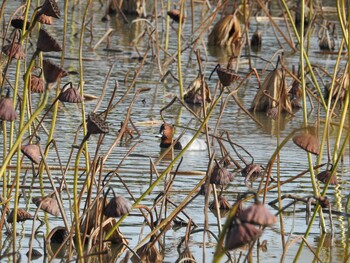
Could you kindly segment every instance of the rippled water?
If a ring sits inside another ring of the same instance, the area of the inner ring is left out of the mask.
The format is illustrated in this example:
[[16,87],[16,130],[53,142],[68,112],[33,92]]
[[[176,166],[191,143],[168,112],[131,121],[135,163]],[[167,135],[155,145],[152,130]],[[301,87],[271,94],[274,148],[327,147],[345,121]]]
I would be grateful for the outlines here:
[[[169,77],[165,83],[160,82],[161,76],[154,52],[150,49],[135,86],[123,102],[109,114],[110,133],[105,136],[99,155],[103,156],[116,137],[136,89],[149,88],[150,90],[139,95],[132,109],[131,119],[142,135],[139,138],[117,145],[105,163],[105,169],[115,169],[133,145],[138,144],[121,166],[119,173],[136,199],[147,189],[150,183],[150,160],[156,161],[160,155],[159,139],[155,137],[161,124],[160,111],[178,92],[178,83]],[[153,20],[150,25],[138,20],[126,25],[120,15],[105,23],[100,21],[104,14],[104,8],[97,2],[92,5],[93,12],[88,17],[93,20],[86,27],[83,46],[84,90],[89,94],[100,96],[109,68],[114,65],[100,110],[105,110],[117,81],[119,85],[115,101],[117,101],[126,91],[125,76],[128,75],[128,86],[140,64],[140,59],[136,49],[131,43],[149,26],[150,31],[156,26]],[[264,127],[258,125],[230,98],[220,123],[219,132],[229,131],[232,141],[242,146],[254,156],[254,161],[265,166],[278,145],[293,129],[301,127],[303,121],[302,110],[296,112],[294,117],[280,121],[280,139],[277,135],[278,123],[261,114],[257,117]],[[180,203],[201,179],[203,175],[193,175],[184,171],[206,171],[209,162],[207,152],[186,152],[180,168],[181,173],[177,176],[172,188],[173,194],[170,198],[176,203]],[[322,236],[316,219],[307,241],[314,250],[323,249],[319,256],[323,261],[336,262],[343,260],[344,255],[348,253],[348,230],[347,217],[333,216],[335,233],[334,246],[330,248],[326,243],[318,249],[319,242]],[[64,166],[67,162],[76,131],[81,122],[81,106],[66,104],[59,111],[54,138],[57,142],[61,160]],[[85,4],[82,0],[73,10],[69,9],[65,69],[72,71],[79,71],[78,55],[80,30]],[[298,53],[293,54],[287,44],[279,45],[269,22],[259,23],[252,17],[250,27],[250,35],[258,28],[263,33],[263,45],[261,51],[253,54],[269,60],[276,51],[283,48],[286,56],[286,64],[289,69],[298,65]],[[292,240],[305,233],[307,226],[305,222],[305,204],[297,204],[295,215],[292,208],[283,216],[284,222],[285,240],[290,241],[285,261],[292,261],[301,241],[293,243]],[[289,141],[281,152],[279,165],[281,180],[283,181],[308,169],[307,154]],[[279,262],[283,252],[281,241],[281,226],[277,224],[265,230],[260,240],[267,240],[268,251],[258,254],[261,261]],[[333,209],[343,211],[349,190],[348,179],[348,155],[346,155],[338,173],[341,182],[335,187],[330,187],[328,196],[331,200]],[[223,66],[229,58],[223,50],[206,50],[201,43],[194,49],[201,49],[202,64],[208,85],[213,93],[217,82],[217,76],[208,81],[209,75],[219,61]],[[132,212],[119,230],[129,239],[131,247],[135,247],[138,243],[143,221],[138,212]],[[282,194],[292,194],[304,197],[312,195],[310,177],[307,173],[301,178],[281,187]],[[176,248],[186,229],[169,230],[165,238],[165,262],[174,262],[178,256]],[[194,52],[188,49],[182,54],[184,83],[186,87],[197,77],[198,67]],[[194,117],[177,103],[163,113],[167,122],[182,126],[187,125]],[[238,93],[238,97],[244,107],[248,109],[256,93],[258,85],[254,76],[242,86]],[[204,197],[199,196],[185,210],[201,229],[204,224]],[[234,202],[238,193],[248,191],[243,178],[237,173],[235,180],[225,189],[225,195],[230,203]],[[28,221],[19,225],[19,252],[24,256],[28,250],[32,224]],[[324,55],[311,51],[310,62],[321,66],[333,73],[336,55]],[[190,244],[191,251],[198,262],[204,261],[202,249],[202,233],[191,235]],[[171,24],[169,53],[173,54],[177,49],[177,24]],[[59,40],[63,39],[62,20],[56,20],[54,25],[46,28]],[[238,73],[242,78],[250,71],[245,48],[238,69]],[[109,40],[110,44],[107,51],[105,41],[94,50],[91,49],[104,34],[108,28],[114,29]],[[265,62],[258,58],[252,58],[252,62],[263,79],[268,72],[262,71],[266,66]],[[114,178],[111,184],[118,194],[130,197],[118,178]],[[137,47],[142,57],[148,46],[154,44],[146,34]],[[163,185],[158,185],[142,203],[150,206],[159,192],[163,190]],[[164,45],[165,20],[159,12],[159,44]],[[209,240],[205,256],[207,262],[211,261],[215,250],[213,244],[214,240]],[[44,227],[44,232],[49,232],[49,228],[63,224],[62,219],[49,216],[50,225]],[[15,1],[6,4],[5,18],[7,22],[10,15],[19,4]],[[217,235],[217,221],[215,216],[209,211],[209,227]],[[220,111],[218,106],[209,122],[210,131],[214,130]],[[301,257],[301,261],[311,261],[314,257],[308,248],[304,248]],[[89,141],[90,156],[94,156],[97,140],[97,136],[92,136]],[[196,19],[196,28],[203,19],[201,15],[201,6],[197,4],[195,9]],[[76,85],[79,81],[79,75],[70,75],[62,80],[62,84],[71,81]],[[185,23],[183,38],[188,39],[191,35],[191,23]],[[58,158],[51,150],[47,162],[53,165],[58,165]],[[94,110],[97,101],[85,102],[86,113]],[[311,50],[318,51],[317,36],[314,32],[311,42]],[[277,188],[267,193],[267,202],[277,198]],[[318,105],[309,115],[310,122],[317,121]],[[34,248],[43,251],[43,241],[39,239],[33,243]],[[163,160],[157,166],[158,171],[162,171],[171,161]],[[176,63],[172,63],[166,70],[170,70],[173,74],[177,75]],[[65,210],[69,212],[68,196],[63,194]],[[50,54],[49,58],[59,63],[60,54]],[[68,186],[73,184],[72,173],[68,172],[67,176]],[[35,213],[36,206],[28,201],[29,212]],[[10,246],[10,241],[4,241],[1,254]],[[32,171],[28,169],[27,186],[32,179]],[[283,20],[276,20],[279,26],[286,30]],[[231,147],[227,144],[230,154],[238,160]],[[60,172],[54,169],[51,174],[60,178]],[[193,128],[199,127],[194,119],[189,125]],[[31,196],[40,195],[40,190],[33,190]],[[278,5],[273,5],[273,11],[278,15]],[[80,130],[77,145],[82,140],[83,136]],[[162,52],[159,58],[162,63],[166,60]],[[49,180],[45,179],[45,187],[50,187]],[[273,170],[273,176],[277,177],[276,165]],[[50,128],[50,120],[46,120],[45,125]],[[330,136],[335,138],[337,127]],[[129,22],[137,18],[128,16]],[[92,29],[92,39],[87,29]],[[177,134],[181,134],[181,128],[177,128]],[[33,185],[39,186],[37,178]],[[53,90],[50,95],[50,99],[54,98]],[[32,100],[37,101],[38,97],[34,95]],[[29,165],[29,161],[25,159],[23,163]],[[252,188],[258,188],[257,181]],[[219,149],[216,144],[215,148],[219,155]],[[234,254],[239,257],[239,249]],[[62,1],[58,4],[63,9]],[[328,217],[325,223],[329,226]]]

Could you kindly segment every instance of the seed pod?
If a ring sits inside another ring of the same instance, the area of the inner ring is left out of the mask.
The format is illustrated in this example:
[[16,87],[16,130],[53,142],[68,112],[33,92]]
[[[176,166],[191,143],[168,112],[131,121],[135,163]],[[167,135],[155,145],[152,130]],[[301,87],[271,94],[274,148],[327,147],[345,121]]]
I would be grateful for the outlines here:
[[47,83],[53,83],[57,81],[58,79],[67,75],[67,72],[62,68],[58,65],[52,62],[51,60],[43,59],[43,65],[44,77]]
[[61,102],[78,103],[82,102],[83,100],[83,99],[80,94],[78,89],[73,87],[72,83],[70,82],[63,87],[61,92],[58,97],[58,98]]
[[62,51],[62,49],[58,42],[45,30],[41,28],[39,32],[39,35],[37,43],[37,50],[38,50],[42,52],[57,52]]
[[42,8],[38,11],[38,15],[44,14],[48,16],[50,16],[56,18],[60,18],[60,11],[57,4],[55,0],[45,0],[45,1],[41,7]]
[[95,134],[108,133],[109,131],[108,123],[106,122],[97,115],[96,113],[92,112],[91,112],[88,117],[87,124],[88,133],[91,134]]
[[220,64],[217,64],[217,65],[212,72],[209,78],[210,79],[214,71],[216,70],[218,76],[221,84],[224,86],[229,86],[236,81],[240,79],[240,78],[233,70],[228,68],[226,69],[221,67]]

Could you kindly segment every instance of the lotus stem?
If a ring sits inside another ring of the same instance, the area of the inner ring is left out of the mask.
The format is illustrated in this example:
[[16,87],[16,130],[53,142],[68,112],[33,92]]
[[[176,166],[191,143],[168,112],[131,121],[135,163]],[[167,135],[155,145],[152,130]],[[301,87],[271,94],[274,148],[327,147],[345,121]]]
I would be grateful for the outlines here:
[[184,15],[184,0],[181,0],[180,3],[180,12],[178,30],[178,48],[177,52],[178,58],[177,57],[178,74],[180,93],[180,97],[182,101],[184,98],[184,92],[182,74],[182,54],[181,45],[182,27],[182,19]]
[[[333,111],[330,110],[331,108],[333,93],[335,85],[338,68],[340,65],[340,61],[342,57],[341,55],[343,50],[342,48],[343,40],[339,50],[337,60],[335,65],[334,72],[332,79],[331,87],[329,93],[330,94],[328,100],[327,110],[325,118],[325,122],[322,140],[321,142],[320,149],[323,149],[326,142],[327,137],[329,133],[329,126],[330,124]],[[320,163],[321,162],[323,153],[321,151],[318,157],[318,162]],[[333,162],[334,162],[336,156],[334,155]],[[336,153],[336,149],[334,149],[334,154],[335,154]]]
[[[58,104],[56,104],[57,100],[58,100],[58,96],[60,92],[60,80],[59,78],[57,82],[56,95],[56,99],[52,104],[45,114],[42,119],[39,123],[37,127],[38,130],[40,125],[40,124],[43,120],[43,119],[49,111],[53,108],[52,118],[51,125],[49,133],[47,140],[47,142],[50,142],[53,138],[57,118],[58,114]],[[68,9],[68,5],[69,1],[65,0],[64,9],[64,15],[63,32],[67,32]],[[61,57],[61,65],[63,65],[64,64],[64,60],[66,43],[66,35],[68,35],[64,33],[63,35],[63,39]],[[39,177],[41,178],[44,171],[44,167],[41,167],[40,171],[39,172]],[[45,148],[44,154],[45,158],[47,157],[49,150],[49,148]],[[46,89],[48,89],[50,84],[46,84]],[[41,185],[42,184],[42,180],[40,180]]]
[[5,169],[6,171],[6,167],[9,163],[13,155],[21,143],[23,137],[26,132],[32,123],[41,112],[44,108],[47,102],[49,93],[50,92],[46,91],[45,96],[41,103],[37,109],[25,124],[18,134],[17,138],[12,147],[9,151],[8,154],[4,160],[0,169],[0,179],[4,174]]
[[[169,34],[170,22],[170,18],[167,14],[166,16],[166,21],[165,38],[165,48],[164,46],[165,51],[168,51],[169,43]],[[166,11],[169,11],[171,7],[170,4],[171,6],[171,0],[167,0],[167,6]]]
[[[3,139],[3,158],[6,158],[7,152],[7,148],[6,150],[7,144],[7,130],[6,126],[7,121],[3,121],[2,123]],[[3,196],[6,197],[7,197],[7,179],[6,168],[4,172],[5,173],[3,179]]]
[[77,154],[76,160],[75,163],[75,168],[73,186],[73,211],[74,215],[75,233],[77,244],[78,257],[82,259],[83,261],[83,249],[80,232],[80,226],[79,205],[79,201],[78,188],[77,190],[78,184],[78,177],[79,179],[78,170],[81,153],[82,153],[84,148],[83,145],[81,145]]
[[[83,98],[84,94],[84,80],[83,75],[84,77],[83,70],[83,53],[84,35],[85,23],[90,6],[93,0],[89,0],[87,3],[85,11],[83,17],[81,29],[80,33],[79,52],[79,71],[80,81],[79,85],[80,89],[80,94]],[[85,106],[84,102],[82,102],[81,107],[82,107],[81,112],[82,110],[82,121],[84,134],[88,133],[87,132],[86,122],[85,115]],[[88,147],[86,142],[84,146],[86,152],[85,156],[86,166],[86,170],[89,171],[90,169]]]

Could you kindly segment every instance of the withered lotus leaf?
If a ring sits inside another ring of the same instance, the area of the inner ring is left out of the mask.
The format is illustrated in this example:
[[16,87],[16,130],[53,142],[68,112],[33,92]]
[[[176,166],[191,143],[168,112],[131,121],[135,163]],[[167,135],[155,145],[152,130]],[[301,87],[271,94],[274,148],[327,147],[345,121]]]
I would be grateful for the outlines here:
[[[32,220],[33,218],[33,217],[30,213],[23,209],[19,208],[17,210],[17,222],[20,222],[28,220]],[[7,222],[9,223],[13,223],[14,215],[14,208],[10,213],[7,218]]]
[[205,80],[204,81],[199,77],[197,77],[189,86],[186,91],[184,95],[184,99],[186,103],[197,105],[201,105],[203,102],[203,86],[204,84],[205,98],[206,102],[211,102],[212,98],[211,97],[210,90]]
[[43,65],[44,77],[47,83],[53,83],[57,81],[58,79],[67,75],[67,72],[62,68],[61,67],[50,60],[47,59],[43,59]]
[[121,196],[114,196],[105,207],[103,211],[104,215],[107,217],[120,217],[128,213],[131,209],[131,205],[129,201],[123,197]]
[[14,59],[21,60],[26,58],[26,54],[23,52],[22,45],[18,43],[11,43],[13,44],[4,45],[2,48],[2,52],[11,59],[16,58]]
[[32,200],[34,204],[38,207],[39,207],[41,203],[41,209],[55,216],[59,216],[60,213],[58,205],[56,198],[48,196],[45,197],[33,197]]
[[237,14],[231,14],[224,17],[217,22],[214,26],[208,38],[208,45],[213,46],[217,46],[221,47],[234,45],[241,37],[241,30],[240,23],[236,15]]
[[262,233],[262,229],[257,228],[257,227],[252,224],[248,223],[237,223],[231,225],[226,235],[225,245],[228,250],[233,250],[258,239]]
[[7,96],[0,99],[0,118],[1,120],[10,121],[14,121],[16,118],[17,120],[17,114],[14,107],[12,100]]
[[226,69],[221,67],[217,67],[216,71],[218,75],[220,81],[223,86],[229,86],[236,81],[240,79],[240,77],[231,69]]
[[277,222],[277,217],[272,214],[263,204],[259,203],[255,203],[246,209],[242,211],[242,212],[239,217],[239,219],[243,222],[265,226],[271,225]]
[[251,110],[261,112],[267,112],[271,109],[281,107],[282,112],[288,112],[288,113],[292,112],[292,107],[291,102],[289,98],[287,87],[284,79],[282,70],[278,69],[276,65],[276,68],[267,75],[264,80],[262,85],[259,89],[253,100],[251,107]]
[[298,146],[306,151],[316,155],[319,155],[320,152],[318,138],[316,134],[316,130],[314,127],[310,127],[303,132],[298,134],[293,137],[293,142]]
[[327,183],[329,179],[329,184],[334,185],[338,184],[337,183],[337,178],[336,173],[333,173],[333,176],[331,170],[326,170],[321,172],[316,176],[318,180],[324,183]]
[[217,164],[214,168],[210,178],[210,182],[211,184],[222,185],[226,185],[233,181],[234,177],[232,173],[230,172],[225,168]]
[[[150,241],[141,247],[136,251],[137,254],[141,260],[141,262],[146,262],[161,263],[163,262],[163,258],[161,254],[154,243],[152,246],[152,240]],[[140,262],[138,258],[134,255],[131,259],[131,260],[133,263]]]
[[27,145],[22,145],[21,148],[21,152],[33,162],[36,164],[39,164],[40,162],[40,149],[38,145],[34,144],[29,144]]
[[[227,199],[223,196],[219,196],[218,199],[219,209],[223,210],[227,210],[231,209],[231,206]],[[216,204],[215,199],[210,205],[210,209],[216,209]]]
[[38,93],[43,93],[45,90],[45,84],[43,79],[39,76],[37,76],[33,74],[31,74],[30,77],[30,88],[31,92]]
[[46,52],[57,52],[62,51],[62,49],[58,42],[44,29],[41,28],[39,31],[39,35],[37,43],[37,48],[39,51]]

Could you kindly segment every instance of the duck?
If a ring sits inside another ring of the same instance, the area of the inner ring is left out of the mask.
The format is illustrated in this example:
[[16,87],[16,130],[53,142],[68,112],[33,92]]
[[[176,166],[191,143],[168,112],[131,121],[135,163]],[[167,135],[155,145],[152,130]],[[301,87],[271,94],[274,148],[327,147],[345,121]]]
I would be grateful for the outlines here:
[[[174,136],[174,132],[175,130],[173,125],[166,123],[165,123],[161,125],[159,132],[159,137],[161,137],[161,141],[160,146],[162,148],[167,148],[171,146],[174,140],[173,138]],[[188,134],[183,134],[176,142],[174,146],[175,151],[176,150],[182,150],[189,142],[189,141],[194,137]],[[207,145],[205,141],[201,139],[195,139],[189,147],[188,150],[195,150],[200,151],[205,150],[207,149]]]

